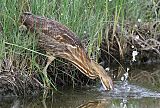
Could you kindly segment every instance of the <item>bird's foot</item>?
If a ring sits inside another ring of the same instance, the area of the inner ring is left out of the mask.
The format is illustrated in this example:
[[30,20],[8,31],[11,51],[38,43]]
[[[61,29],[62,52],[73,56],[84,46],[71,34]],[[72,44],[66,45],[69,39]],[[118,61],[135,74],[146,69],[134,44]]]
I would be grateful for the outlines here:
[[43,99],[46,99],[48,94],[49,89],[44,88],[43,95]]
[[44,80],[43,78],[44,85],[43,98],[47,98],[48,93],[51,88],[50,81],[47,75],[48,74],[44,74]]

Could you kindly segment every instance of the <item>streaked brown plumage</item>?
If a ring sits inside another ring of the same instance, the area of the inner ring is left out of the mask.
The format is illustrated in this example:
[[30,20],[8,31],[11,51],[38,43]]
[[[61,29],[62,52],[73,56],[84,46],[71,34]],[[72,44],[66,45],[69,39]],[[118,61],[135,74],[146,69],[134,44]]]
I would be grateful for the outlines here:
[[113,88],[113,84],[111,79],[107,74],[103,68],[98,64],[89,58],[86,53],[83,46],[80,41],[77,37],[73,32],[63,25],[59,23],[54,20],[51,20],[47,18],[34,15],[30,13],[26,12],[21,17],[21,22],[32,32],[37,32],[40,34],[39,37],[39,43],[40,47],[44,49],[47,53],[49,57],[45,68],[44,69],[44,73],[47,74],[47,69],[49,65],[55,58],[55,57],[59,57],[64,58],[68,60],[74,64],[81,72],[87,76],[92,79],[94,79],[98,77],[100,78],[105,89],[111,89]]

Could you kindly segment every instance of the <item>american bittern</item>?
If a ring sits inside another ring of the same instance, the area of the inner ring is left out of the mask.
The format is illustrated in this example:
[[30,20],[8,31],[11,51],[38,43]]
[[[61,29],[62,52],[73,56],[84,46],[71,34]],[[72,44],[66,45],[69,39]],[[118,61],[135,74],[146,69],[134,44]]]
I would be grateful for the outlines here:
[[89,58],[86,53],[83,46],[80,41],[73,32],[63,25],[54,20],[51,20],[47,18],[34,15],[30,13],[26,12],[27,13],[23,13],[23,15],[21,17],[22,24],[24,24],[31,32],[35,32],[33,31],[40,33],[39,39],[39,43],[40,47],[44,49],[48,55],[48,61],[43,71],[46,76],[47,74],[47,69],[49,65],[55,58],[56,57],[60,57],[68,60],[74,64],[81,72],[87,76],[92,79],[99,77],[105,90],[112,89],[113,89],[113,85],[112,80],[108,75],[104,69],[98,64],[94,61]]

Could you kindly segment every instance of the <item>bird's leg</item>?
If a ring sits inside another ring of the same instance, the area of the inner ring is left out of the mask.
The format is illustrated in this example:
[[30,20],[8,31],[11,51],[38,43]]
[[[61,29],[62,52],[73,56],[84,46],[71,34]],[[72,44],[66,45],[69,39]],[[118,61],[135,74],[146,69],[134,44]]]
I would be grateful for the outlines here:
[[50,56],[49,55],[47,62],[47,63],[44,69],[43,70],[44,75],[47,75],[47,69],[48,67],[55,58],[56,57]]
[[49,80],[47,74],[47,69],[48,67],[55,58],[54,56],[49,56],[47,62],[47,63],[44,69],[43,70],[44,77],[45,79],[44,86],[45,88],[47,84],[47,87],[50,87]]
[[[48,93],[48,89],[47,89],[48,87],[50,87],[50,83],[47,75],[47,69],[48,67],[55,58],[54,56],[50,56],[48,57],[47,63],[44,69],[43,69],[43,74],[44,74],[44,93],[43,93],[43,98],[46,98]],[[47,87],[47,88],[46,87]]]

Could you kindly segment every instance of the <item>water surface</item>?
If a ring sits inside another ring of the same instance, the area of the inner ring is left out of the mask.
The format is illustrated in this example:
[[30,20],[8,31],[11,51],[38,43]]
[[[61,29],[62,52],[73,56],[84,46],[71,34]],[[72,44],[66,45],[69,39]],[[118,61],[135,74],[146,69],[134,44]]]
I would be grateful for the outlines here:
[[[159,66],[156,67],[152,66],[148,69],[144,71],[152,71],[148,76],[143,72],[145,68],[141,69],[139,68],[131,70],[132,72],[130,73],[137,72],[135,75],[139,75],[138,74],[142,75],[140,79],[135,78],[134,82],[128,80],[120,81],[115,81],[114,89],[113,91],[105,92],[100,89],[102,88],[96,87],[92,87],[79,90],[73,89],[68,89],[61,92],[63,93],[55,93],[50,96],[44,101],[42,97],[43,96],[38,96],[22,98],[10,97],[0,97],[0,108],[160,108],[160,93],[159,84],[157,87],[157,83],[154,85],[151,79],[155,78],[155,80],[158,75],[160,75],[160,71]],[[145,81],[147,77],[148,81]],[[134,78],[133,74],[132,77]],[[144,75],[145,77],[142,76]]]

